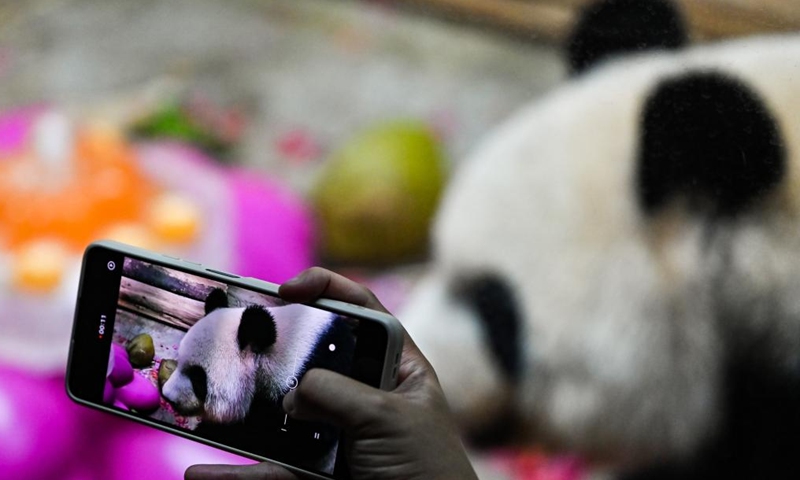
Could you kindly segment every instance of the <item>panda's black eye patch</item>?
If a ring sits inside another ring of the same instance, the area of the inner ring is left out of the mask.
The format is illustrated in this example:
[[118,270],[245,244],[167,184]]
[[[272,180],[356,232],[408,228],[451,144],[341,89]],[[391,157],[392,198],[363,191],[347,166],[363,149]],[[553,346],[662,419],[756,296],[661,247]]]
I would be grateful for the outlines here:
[[184,372],[189,379],[196,397],[201,403],[205,403],[208,391],[207,380],[207,376],[205,370],[199,366],[194,365],[186,368]]
[[486,335],[486,339],[496,359],[509,380],[516,381],[520,375],[521,365],[520,318],[516,300],[511,289],[507,283],[496,275],[481,275],[470,279],[455,286],[454,291],[459,300],[473,309],[481,320]]

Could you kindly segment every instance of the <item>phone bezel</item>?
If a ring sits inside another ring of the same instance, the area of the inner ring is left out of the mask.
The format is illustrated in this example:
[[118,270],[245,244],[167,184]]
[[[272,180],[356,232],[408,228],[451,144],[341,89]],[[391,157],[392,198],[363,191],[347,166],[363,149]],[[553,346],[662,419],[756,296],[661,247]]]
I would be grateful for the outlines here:
[[[274,462],[296,472],[322,479],[347,478],[342,454],[344,449],[339,447],[333,475],[310,471],[199,436],[190,431],[102,404],[102,391],[113,332],[113,322],[109,326],[110,333],[98,339],[96,320],[106,304],[116,310],[121,272],[110,274],[101,267],[113,260],[121,271],[125,256],[157,265],[279,298],[277,284],[249,277],[242,277],[196,263],[111,241],[100,241],[89,245],[84,253],[75,311],[65,383],[68,396],[79,404],[134,420],[161,430],[255,460]],[[358,379],[374,387],[389,390],[395,386],[403,339],[402,328],[396,318],[388,314],[360,306],[329,299],[320,299],[306,305],[359,319],[363,322],[359,328],[366,326],[359,334],[354,361],[354,365],[361,360],[380,362],[379,376],[375,373],[369,378]],[[108,280],[116,276],[116,285]]]

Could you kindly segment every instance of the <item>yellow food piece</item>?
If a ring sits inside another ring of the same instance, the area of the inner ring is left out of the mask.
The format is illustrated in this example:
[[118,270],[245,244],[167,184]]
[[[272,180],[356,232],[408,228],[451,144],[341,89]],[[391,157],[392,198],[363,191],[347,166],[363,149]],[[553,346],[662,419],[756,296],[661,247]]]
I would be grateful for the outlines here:
[[199,210],[195,203],[186,197],[176,194],[163,194],[155,199],[150,206],[148,218],[148,224],[152,230],[161,240],[171,243],[188,243],[196,239],[200,228],[200,215]]
[[51,291],[59,285],[63,276],[67,260],[67,251],[63,243],[53,240],[42,240],[30,243],[20,248],[13,261],[13,285],[18,289],[43,293]]
[[109,239],[148,250],[153,250],[158,247],[158,243],[154,236],[144,225],[135,223],[118,223],[103,231],[98,237],[100,239]]

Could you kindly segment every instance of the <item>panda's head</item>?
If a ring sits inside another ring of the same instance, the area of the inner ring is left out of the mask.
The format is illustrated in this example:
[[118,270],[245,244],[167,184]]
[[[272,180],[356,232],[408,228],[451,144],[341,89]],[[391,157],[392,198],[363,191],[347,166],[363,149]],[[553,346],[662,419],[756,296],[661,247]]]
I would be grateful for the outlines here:
[[228,308],[226,292],[215,288],[205,302],[205,315],[192,326],[180,342],[177,368],[164,385],[162,391],[163,396],[181,413],[187,415],[201,415],[205,420],[217,423],[231,423],[244,419],[249,411],[257,390],[257,379],[262,358],[270,353],[277,340],[277,329],[273,315],[265,307],[251,306],[240,308]]
[[800,61],[800,38],[775,38],[635,56],[583,74],[498,128],[460,168],[443,200],[434,230],[434,264],[399,316],[435,368],[460,423],[469,432],[482,432],[505,419],[504,430],[520,441],[543,441],[601,458],[631,464],[691,454],[717,431],[725,416],[724,387],[734,362],[766,360],[764,369],[794,368],[800,359],[800,197],[800,116]]

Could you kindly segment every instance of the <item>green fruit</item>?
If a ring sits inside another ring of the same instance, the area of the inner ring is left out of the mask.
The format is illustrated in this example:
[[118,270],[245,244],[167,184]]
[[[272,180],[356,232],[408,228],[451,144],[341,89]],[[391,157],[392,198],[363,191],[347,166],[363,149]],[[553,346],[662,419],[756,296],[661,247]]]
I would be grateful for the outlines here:
[[445,180],[445,160],[434,134],[422,123],[410,121],[397,121],[378,125],[359,134],[331,157],[312,193],[312,200],[321,228],[321,253],[326,260],[339,263],[389,263],[419,256],[427,250],[429,229]]
[[163,388],[164,383],[168,380],[177,367],[177,361],[172,359],[166,359],[161,361],[158,371],[158,381],[159,389]]
[[126,347],[131,365],[136,368],[143,368],[151,366],[154,356],[154,345],[152,337],[148,334],[140,334],[131,340]]

